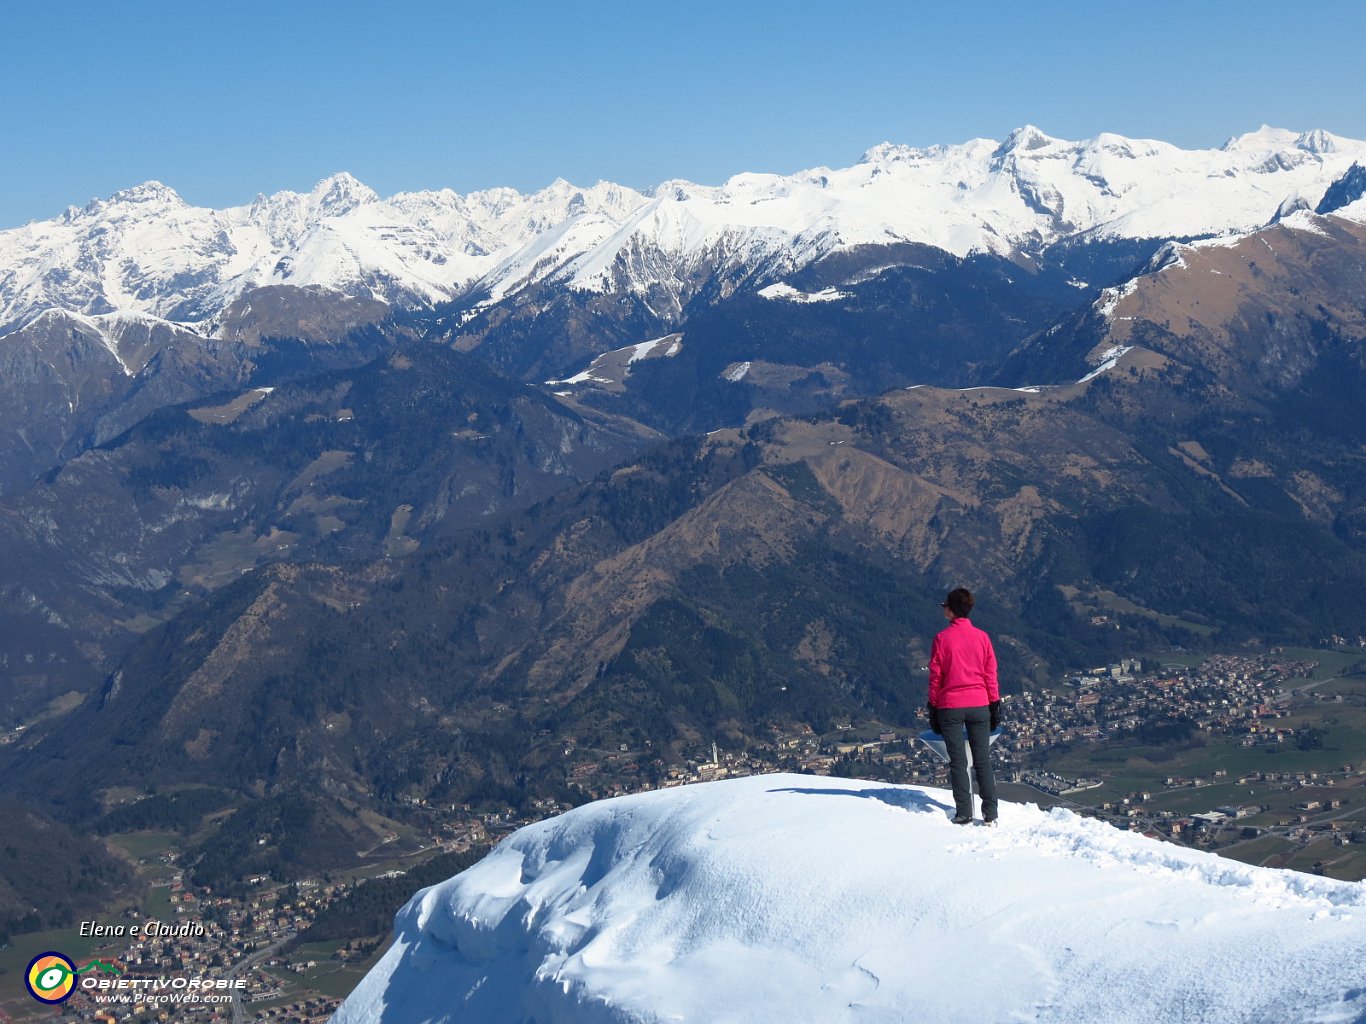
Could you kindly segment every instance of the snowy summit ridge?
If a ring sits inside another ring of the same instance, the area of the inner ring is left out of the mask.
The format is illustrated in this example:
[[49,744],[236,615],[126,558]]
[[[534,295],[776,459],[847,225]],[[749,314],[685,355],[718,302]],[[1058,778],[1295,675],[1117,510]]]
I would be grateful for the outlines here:
[[831,252],[861,245],[918,243],[963,256],[973,253],[1031,254],[1063,239],[1193,238],[1254,231],[1288,208],[1313,208],[1354,161],[1366,162],[1366,144],[1318,131],[1299,133],[1265,127],[1210,150],[1183,150],[1166,143],[1105,134],[1083,142],[1060,141],[1027,124],[1000,142],[984,139],[920,149],[883,142],[850,168],[818,168],[789,175],[744,173],[716,187],[671,180],[646,193],[606,182],[585,189],[560,180],[531,195],[502,187],[464,195],[448,190],[403,193],[384,199],[347,173],[335,174],[308,193],[280,192],[228,210],[197,209],[160,182],[147,182],[51,219],[0,232],[0,335],[52,307],[86,315],[134,311],[212,331],[226,307],[248,290],[271,285],[316,286],[393,305],[423,307],[446,302],[487,303],[540,283],[586,291],[647,294],[664,282],[680,302],[710,274],[760,274],[762,286]]
[[1249,866],[1143,838],[1067,812],[1005,803],[999,829],[961,828],[948,822],[951,802],[942,790],[800,775],[769,775],[653,792],[591,804],[516,832],[473,869],[416,894],[395,920],[396,942],[332,1018],[338,1024],[410,1024],[443,1022],[597,1024],[657,1021],[764,1022],[1047,1021],[1355,1022],[1366,1018],[1366,885]]

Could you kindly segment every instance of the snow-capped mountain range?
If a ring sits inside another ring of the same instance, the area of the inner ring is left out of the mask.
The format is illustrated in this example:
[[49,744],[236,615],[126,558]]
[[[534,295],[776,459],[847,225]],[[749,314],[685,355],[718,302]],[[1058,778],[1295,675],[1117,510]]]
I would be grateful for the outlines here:
[[52,307],[86,315],[138,314],[190,325],[200,334],[214,334],[234,299],[268,285],[315,286],[404,308],[457,301],[486,306],[539,282],[582,291],[667,295],[675,308],[717,272],[738,273],[761,288],[831,252],[863,245],[921,243],[955,254],[1030,255],[1064,239],[1197,238],[1252,231],[1288,211],[1316,207],[1329,187],[1366,156],[1366,144],[1318,131],[1298,133],[1264,127],[1211,150],[1184,150],[1162,142],[1103,134],[1080,143],[1055,139],[1028,125],[1001,142],[983,139],[924,149],[882,143],[848,169],[819,168],[790,175],[746,173],[715,187],[670,180],[647,192],[605,182],[583,189],[560,180],[530,196],[501,188],[461,195],[450,190],[403,193],[385,199],[346,173],[333,175],[307,194],[283,192],[223,211],[192,207],[166,186],[152,181],[47,220],[0,232],[0,334],[11,332]]
[[793,1022],[1007,1021],[1142,1022],[1360,1021],[1366,1008],[1360,968],[1366,957],[1366,886],[1242,864],[1151,840],[1069,812],[1005,803],[999,829],[954,827],[951,798],[944,790],[801,775],[768,775],[659,791],[590,804],[517,832],[471,870],[416,894],[395,920],[395,943],[333,1017],[337,1024],[513,1024],[627,1024],[650,1021]]

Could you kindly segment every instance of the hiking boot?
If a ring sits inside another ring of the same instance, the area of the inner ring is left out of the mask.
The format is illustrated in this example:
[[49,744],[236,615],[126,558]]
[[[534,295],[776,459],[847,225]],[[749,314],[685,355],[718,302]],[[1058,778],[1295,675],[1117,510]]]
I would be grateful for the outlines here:
[[972,824],[973,820],[971,816],[958,815],[952,819],[952,823],[956,825],[967,825]]

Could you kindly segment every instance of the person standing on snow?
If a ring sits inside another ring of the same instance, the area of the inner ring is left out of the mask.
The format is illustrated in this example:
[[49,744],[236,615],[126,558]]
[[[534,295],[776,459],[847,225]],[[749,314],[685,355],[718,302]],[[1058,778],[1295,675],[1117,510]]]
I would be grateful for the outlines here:
[[985,824],[994,826],[998,811],[993,771],[990,762],[990,733],[999,725],[1000,701],[995,652],[988,634],[971,624],[968,617],[975,602],[969,590],[959,587],[950,592],[941,606],[950,625],[935,635],[929,664],[928,711],[931,729],[942,737],[948,754],[956,824],[970,824],[973,819],[973,803],[965,747],[970,746]]

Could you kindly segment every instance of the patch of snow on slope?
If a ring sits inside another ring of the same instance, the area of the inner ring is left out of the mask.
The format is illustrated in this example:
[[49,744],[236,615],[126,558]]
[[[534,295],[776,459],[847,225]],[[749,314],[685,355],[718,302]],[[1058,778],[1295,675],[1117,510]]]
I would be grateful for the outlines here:
[[[119,329],[131,322],[135,322],[140,318],[135,314],[119,312],[94,316],[84,315],[54,308],[46,310],[32,319],[35,323],[41,319],[52,317],[74,321],[85,327],[98,338],[101,344],[117,363],[125,377],[135,376],[136,371],[128,365],[119,350],[118,337]],[[155,324],[165,322],[149,317],[145,319]]]
[[781,300],[802,303],[809,303],[834,301],[850,297],[850,293],[841,291],[833,287],[829,287],[813,293],[803,292],[785,283],[775,283],[759,290],[757,294],[764,298],[772,300]]
[[1104,289],[1096,302],[1095,307],[1100,316],[1109,319],[1113,316],[1119,302],[1134,291],[1137,286],[1137,279],[1131,279],[1117,286]]
[[[628,363],[634,363],[641,359],[654,355],[661,357],[674,357],[681,349],[681,343],[676,333],[632,346]],[[666,341],[672,342],[663,353],[655,353],[654,350]]]
[[1185,269],[1187,266],[1183,253],[1192,247],[1175,242],[1168,242],[1159,248],[1150,259],[1144,273],[1149,274],[1159,273],[1171,269]]
[[1134,346],[1112,346],[1104,351],[1100,357],[1101,362],[1090,372],[1080,379],[1077,383],[1085,383],[1116,366],[1120,358]]
[[561,380],[551,380],[544,382],[548,385],[597,383],[608,384],[617,382],[612,378],[595,375],[593,371],[597,364],[597,360],[587,368],[568,378]]
[[571,384],[599,384],[620,385],[630,373],[630,366],[640,360],[650,358],[673,358],[682,350],[682,334],[673,333],[655,339],[600,354],[594,358],[586,369],[566,379],[544,381],[548,385]]
[[769,775],[658,791],[591,804],[516,832],[471,870],[418,893],[396,917],[394,944],[333,1017],[334,1024],[515,1024],[628,1024],[670,1020],[753,1024],[1032,1021],[1074,1024],[1144,1022],[1360,1021],[1366,1012],[1366,885],[1250,866],[1147,839],[1064,811],[1005,803],[997,830],[952,826],[952,802],[944,790],[800,775]]
[[1330,216],[1343,218],[1359,223],[1366,223],[1366,195],[1345,206],[1332,211]]
[[[1285,227],[1325,237],[1330,236],[1323,226],[1323,217],[1308,209],[1301,209],[1285,216],[1279,223]],[[1366,215],[1366,204],[1362,205],[1362,213]],[[1342,211],[1334,211],[1334,215],[1339,215]]]
[[1249,235],[1256,234],[1256,230],[1243,233],[1230,233],[1208,238],[1198,239],[1184,244],[1186,248],[1192,249],[1205,248],[1235,248],[1243,242]]

